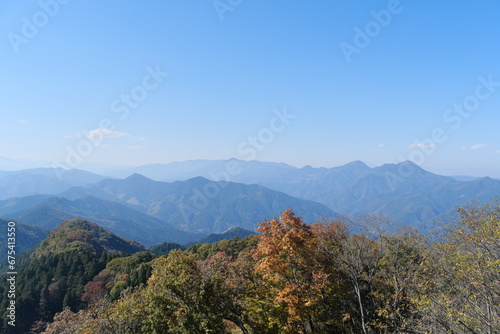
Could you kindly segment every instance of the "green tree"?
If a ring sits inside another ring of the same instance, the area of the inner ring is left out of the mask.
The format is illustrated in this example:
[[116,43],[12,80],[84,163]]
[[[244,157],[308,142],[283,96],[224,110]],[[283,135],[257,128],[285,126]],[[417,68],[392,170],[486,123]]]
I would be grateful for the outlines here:
[[427,240],[421,235],[414,230],[408,229],[399,234],[383,236],[384,252],[380,262],[380,266],[377,272],[373,295],[376,303],[376,309],[377,317],[372,323],[377,329],[391,333],[413,333],[420,316],[416,305],[413,303],[412,298],[418,291],[418,277],[424,274],[423,267],[427,252]]
[[421,291],[414,297],[421,309],[423,317],[420,326],[425,329],[441,332],[446,331],[454,333],[486,333],[491,334],[500,332],[500,205],[498,199],[483,205],[470,204],[457,208],[461,219],[455,224],[449,225],[448,232],[443,241],[435,245],[432,255],[425,264],[425,272],[420,278]]

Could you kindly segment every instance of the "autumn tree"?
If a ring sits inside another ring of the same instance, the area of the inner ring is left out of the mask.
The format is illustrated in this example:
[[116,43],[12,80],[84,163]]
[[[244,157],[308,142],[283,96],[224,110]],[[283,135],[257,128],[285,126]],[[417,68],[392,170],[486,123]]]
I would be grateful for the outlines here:
[[328,283],[328,274],[319,261],[317,252],[318,240],[310,225],[305,224],[301,217],[295,216],[292,210],[286,210],[277,218],[262,222],[258,230],[262,235],[254,256],[257,261],[255,271],[261,278],[264,283],[264,288],[259,297],[262,302],[262,310],[268,313],[269,323],[270,328],[278,328],[287,333],[319,333],[321,325],[316,320],[319,305],[324,297],[324,293]]
[[54,316],[53,322],[49,324],[45,331],[42,333],[47,334],[71,334],[80,333],[80,331],[88,319],[85,311],[81,311],[77,313],[72,312],[69,308],[65,309]]
[[84,287],[84,291],[82,295],[81,300],[84,302],[91,303],[96,301],[102,298],[107,294],[104,283],[103,282],[95,281],[89,281]]

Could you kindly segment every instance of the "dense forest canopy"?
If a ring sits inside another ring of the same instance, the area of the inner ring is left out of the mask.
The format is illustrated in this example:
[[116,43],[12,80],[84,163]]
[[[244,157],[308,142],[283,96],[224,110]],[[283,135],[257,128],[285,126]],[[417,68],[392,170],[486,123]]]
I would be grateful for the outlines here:
[[[471,204],[458,208],[460,219],[445,226],[445,233],[430,241],[411,228],[396,234],[385,233],[383,228],[384,218],[370,214],[359,219],[367,229],[361,233],[352,233],[344,222],[337,220],[307,224],[291,210],[284,211],[280,217],[261,222],[259,234],[185,248],[174,244],[165,244],[155,248],[154,254],[81,221],[77,221],[78,229],[69,231],[67,222],[63,227],[68,236],[57,230],[31,254],[19,273],[18,320],[15,329],[3,322],[2,333],[245,333],[500,333],[500,204],[497,200],[484,205]],[[110,240],[128,252],[109,252]],[[95,241],[91,236],[100,236],[101,243]],[[6,285],[2,283],[1,292],[4,297]]]

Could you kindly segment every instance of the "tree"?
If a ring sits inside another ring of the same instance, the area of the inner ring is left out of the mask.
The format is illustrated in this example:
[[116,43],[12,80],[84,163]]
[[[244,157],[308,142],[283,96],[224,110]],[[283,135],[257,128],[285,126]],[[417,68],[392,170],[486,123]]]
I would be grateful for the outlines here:
[[252,318],[251,312],[249,312],[249,304],[247,298],[252,295],[254,290],[253,277],[253,268],[255,262],[248,251],[242,251],[239,256],[235,259],[223,252],[219,252],[208,259],[199,263],[204,286],[210,287],[212,298],[212,302],[217,305],[217,311],[222,319],[234,324],[243,334],[247,334],[254,330],[260,329],[260,327]]
[[257,230],[262,233],[258,246],[254,253],[256,261],[255,272],[261,279],[264,285],[264,290],[261,287],[259,299],[262,304],[262,310],[269,313],[269,328],[279,328],[288,333],[311,333],[316,332],[319,325],[315,320],[318,312],[318,306],[324,297],[324,293],[329,281],[328,274],[319,261],[317,252],[318,240],[310,225],[305,224],[301,217],[296,217],[291,209],[283,212],[280,216],[269,221],[263,221]]
[[414,333],[416,325],[420,316],[416,305],[411,299],[417,292],[418,276],[423,275],[423,264],[426,258],[427,248],[427,240],[413,229],[408,229],[399,234],[382,236],[382,242],[384,245],[384,252],[380,262],[380,267],[377,273],[376,278],[373,295],[376,303],[376,312],[378,317],[372,322],[376,328],[387,331],[391,333]]
[[457,208],[461,218],[456,224],[448,226],[448,233],[441,242],[437,243],[432,250],[432,258],[425,263],[425,274],[420,277],[420,292],[414,298],[419,305],[423,316],[420,326],[425,329],[461,333],[498,333],[500,329],[500,205],[497,198],[491,203],[482,205],[470,204]]
[[341,254],[339,260],[339,267],[354,290],[356,300],[358,308],[357,311],[361,329],[364,334],[368,333],[368,324],[373,318],[373,305],[372,296],[374,280],[382,254],[380,244],[363,234],[355,234],[346,240],[341,249]]
[[104,283],[99,281],[95,282],[96,281],[89,281],[84,287],[84,292],[82,295],[81,300],[84,302],[91,303],[96,301],[102,298],[107,294],[106,291]]
[[44,333],[45,334],[71,334],[80,333],[80,330],[85,321],[87,320],[82,311],[77,313],[72,312],[69,308],[67,308],[55,315],[53,322],[48,325]]

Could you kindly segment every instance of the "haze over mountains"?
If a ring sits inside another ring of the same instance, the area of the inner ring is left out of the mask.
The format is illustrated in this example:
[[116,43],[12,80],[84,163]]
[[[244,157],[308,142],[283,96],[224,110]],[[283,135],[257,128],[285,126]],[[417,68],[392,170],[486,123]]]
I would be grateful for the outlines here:
[[[292,207],[302,214],[306,220],[312,222],[323,216],[332,218],[337,214],[322,204],[311,201],[300,199],[257,185],[247,185],[230,182],[213,182],[201,177],[197,177],[186,181],[178,181],[170,183],[155,181],[138,174],[135,174],[125,179],[104,179],[99,182],[70,188],[56,195],[44,194],[10,198],[0,201],[0,217],[49,229],[53,229],[62,221],[74,218],[80,218],[90,220],[125,238],[136,240],[148,245],[164,242],[176,242],[180,243],[193,242],[211,233],[221,233],[233,227],[240,227],[251,231],[255,230],[260,221],[277,215],[288,208]],[[44,189],[54,192],[68,186],[67,181],[56,179],[52,181],[53,189],[48,186]],[[23,171],[14,177],[24,182]],[[32,176],[31,171],[24,171],[28,177]],[[81,172],[84,177],[90,176],[87,172]]]
[[181,180],[200,175],[213,180],[223,179],[246,184],[258,184],[297,197],[322,203],[334,211],[344,215],[356,215],[368,213],[378,213],[390,216],[402,224],[414,226],[424,232],[428,231],[436,220],[446,220],[455,213],[455,206],[474,200],[485,202],[500,194],[500,181],[486,177],[480,178],[461,176],[457,178],[439,175],[429,172],[410,162],[395,164],[387,164],[373,168],[359,161],[355,161],[342,166],[331,168],[315,168],[308,166],[299,169],[286,164],[230,159],[232,160],[200,160],[143,166],[118,172],[114,176],[135,172],[157,180]]
[[0,199],[5,199],[15,197],[27,196],[37,194],[56,194],[74,186],[79,186],[97,182],[106,177],[89,172],[80,170],[68,170],[48,168],[36,168],[17,171],[0,171]]
[[333,168],[293,167],[288,164],[232,160],[201,160],[152,165],[110,172],[105,176],[79,170],[56,170],[44,168],[0,172],[0,217],[53,230],[62,220],[81,218],[95,222],[120,236],[148,245],[164,242],[193,242],[211,233],[220,233],[237,226],[253,232],[262,219],[270,219],[289,207],[310,223],[321,217],[334,217],[339,214],[353,216],[370,213],[388,215],[394,219],[394,224],[410,225],[427,234],[436,220],[447,220],[455,211],[455,206],[471,200],[485,202],[500,194],[500,181],[486,177],[464,181],[427,172],[413,163],[388,164],[373,168],[359,161]]
[[[163,221],[136,211],[128,207],[115,202],[104,200],[90,196],[86,196],[75,200],[71,200],[60,197],[51,197],[29,208],[10,213],[5,213],[0,210],[0,215],[7,217],[13,220],[49,229],[53,229],[59,225],[61,221],[77,218],[80,218],[92,221],[126,238],[135,240],[148,245],[168,241],[174,241],[182,243],[198,240],[204,235],[182,231]],[[18,203],[24,207],[24,199],[20,198]]]

